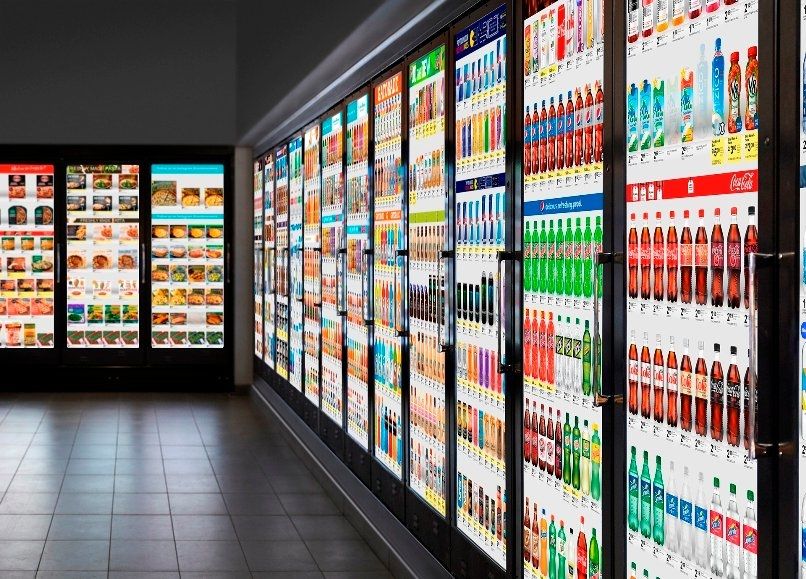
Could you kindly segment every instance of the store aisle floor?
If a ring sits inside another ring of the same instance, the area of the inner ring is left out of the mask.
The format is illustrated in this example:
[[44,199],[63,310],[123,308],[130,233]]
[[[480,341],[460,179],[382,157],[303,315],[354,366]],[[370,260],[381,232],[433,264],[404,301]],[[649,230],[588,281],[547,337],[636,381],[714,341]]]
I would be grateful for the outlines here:
[[283,439],[276,424],[261,414],[244,395],[130,394],[0,394],[0,578],[58,577],[90,579],[98,577],[160,578],[164,577],[379,578],[392,577]]

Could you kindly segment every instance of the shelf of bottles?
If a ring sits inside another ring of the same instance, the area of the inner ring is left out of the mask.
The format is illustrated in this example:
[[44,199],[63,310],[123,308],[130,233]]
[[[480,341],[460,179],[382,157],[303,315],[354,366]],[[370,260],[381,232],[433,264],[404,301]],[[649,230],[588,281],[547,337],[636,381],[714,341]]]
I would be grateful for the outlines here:
[[289,381],[294,388],[302,393],[303,387],[303,332],[304,325],[302,300],[304,295],[304,286],[303,267],[304,257],[303,212],[304,204],[303,191],[304,187],[303,164],[303,137],[299,136],[292,139],[288,144],[289,176],[289,236],[290,284]]
[[668,577],[756,577],[757,532],[755,520],[756,465],[748,456],[750,417],[748,255],[757,251],[757,230],[754,222],[758,196],[758,59],[758,0],[711,0],[686,3],[631,0],[628,5],[627,41],[627,205],[628,271],[627,322],[628,336],[628,560],[638,573]]
[[348,435],[365,449],[369,450],[369,410],[368,387],[371,334],[369,321],[371,317],[370,289],[371,285],[370,219],[371,203],[369,188],[369,93],[347,103],[346,138],[346,223],[347,254],[346,259],[347,343],[347,413]]
[[304,389],[306,397],[319,408],[320,382],[319,365],[321,315],[321,183],[319,150],[320,140],[320,127],[318,123],[304,132],[303,173],[304,177],[304,212],[303,223],[304,245],[303,273],[304,289],[303,305],[304,359]]
[[456,109],[455,113],[456,177],[456,276],[457,450],[457,524],[459,529],[502,567],[506,567],[506,540],[503,524],[506,518],[505,419],[505,379],[499,372],[499,289],[497,254],[505,248],[504,230],[506,185],[506,6],[501,6],[455,34]]
[[375,415],[374,442],[376,458],[396,476],[402,479],[404,452],[402,393],[402,365],[403,339],[397,335],[405,330],[404,294],[406,283],[406,258],[398,253],[406,248],[403,197],[405,169],[402,163],[402,140],[403,72],[398,72],[374,86],[374,190],[374,274],[373,278],[375,363],[374,380]]
[[291,303],[288,279],[289,254],[288,213],[288,144],[279,148],[274,152],[275,168],[275,189],[274,198],[277,204],[277,246],[276,275],[275,279],[277,291],[277,356],[276,365],[277,375],[288,380],[290,364],[288,344],[289,328],[289,308]]
[[445,272],[440,263],[440,255],[446,243],[445,231],[447,195],[445,176],[445,158],[446,148],[445,117],[446,45],[440,45],[409,65],[409,124],[408,129],[409,165],[409,248],[410,254],[408,291],[410,392],[409,397],[410,473],[410,487],[442,516],[446,515],[447,484],[446,477],[447,466],[445,440],[446,433],[445,354],[440,346],[446,332],[445,305]]
[[343,145],[343,113],[339,112],[321,121],[322,194],[321,221],[322,252],[321,259],[322,266],[321,279],[322,322],[321,410],[341,427],[343,420],[343,319],[338,313],[343,309],[342,280],[344,273],[341,269],[343,263],[340,251],[346,247],[344,237],[344,208]]
[[263,282],[263,235],[264,231],[263,218],[263,174],[261,160],[256,160],[253,164],[253,280],[253,319],[254,325],[253,354],[262,360],[264,353],[264,326],[263,295],[264,291]]
[[[802,95],[801,111],[800,184],[800,229],[801,233],[800,310],[799,318],[800,338],[799,344],[800,360],[800,382],[799,386],[801,410],[800,419],[799,460],[799,489],[801,536],[801,562],[802,568],[801,577],[806,569],[806,91]],[[806,63],[806,0],[801,0],[800,7],[801,20],[800,25],[800,62]],[[806,67],[801,67],[801,86],[806,88]]]
[[263,222],[264,226],[263,243],[263,286],[264,330],[265,334],[263,359],[270,369],[275,367],[276,339],[276,308],[275,297],[277,292],[276,287],[275,265],[277,259],[276,244],[274,190],[275,184],[275,171],[274,156],[270,153],[264,156],[262,169],[263,173]]
[[596,295],[602,295],[602,277],[594,270],[594,257],[602,248],[603,170],[603,94],[604,18],[601,2],[578,2],[561,0],[549,3],[528,3],[524,29],[524,185],[523,274],[524,304],[523,350],[524,398],[523,460],[524,480],[523,563],[525,577],[598,576],[601,572],[602,509],[601,438],[602,411],[592,404],[601,383],[601,353],[594,331]]

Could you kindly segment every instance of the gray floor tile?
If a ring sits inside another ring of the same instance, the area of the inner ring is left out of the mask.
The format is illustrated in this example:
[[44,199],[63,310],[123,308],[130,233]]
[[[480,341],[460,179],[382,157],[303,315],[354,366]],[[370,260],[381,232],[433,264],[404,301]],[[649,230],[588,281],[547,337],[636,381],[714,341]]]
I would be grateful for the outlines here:
[[113,571],[178,571],[178,566],[176,548],[173,540],[159,541],[144,541],[126,540],[122,541],[112,540],[109,569]]
[[303,540],[327,540],[337,538],[342,540],[349,539],[361,540],[361,536],[344,516],[292,516],[291,519],[297,531]]
[[0,458],[5,459],[21,459],[25,456],[28,449],[29,448],[27,444],[21,445],[9,444],[0,445]]
[[45,547],[39,569],[43,570],[66,571],[104,571],[108,569],[109,547],[109,541],[47,541]]
[[166,475],[213,475],[212,466],[206,457],[201,459],[183,458],[179,458],[171,459],[165,458],[164,465]]
[[269,475],[268,479],[271,486],[277,494],[288,493],[320,493],[324,492],[322,488],[310,473],[306,475],[295,475],[291,476],[281,475]]
[[182,579],[252,579],[253,574],[247,571],[213,572],[192,572],[182,571],[181,574]]
[[36,579],[107,579],[107,572],[103,571],[97,571],[93,572],[87,571],[39,571],[36,575]]
[[274,541],[245,541],[241,543],[251,571],[317,571],[317,565],[303,541]]
[[32,446],[28,448],[25,454],[25,459],[59,460],[64,460],[65,462],[69,459],[74,448],[72,444],[55,444],[53,445],[42,445]]
[[275,540],[282,541],[301,540],[290,518],[286,516],[240,516],[233,516],[232,520],[239,540],[244,541],[262,541]]
[[17,474],[9,485],[8,492],[15,493],[50,493],[59,492],[64,476],[63,474]]
[[[12,476],[17,473],[20,465],[23,459],[13,458],[15,459],[0,459],[0,474]],[[65,463],[66,466],[66,460]]]
[[114,496],[113,514],[169,514],[168,499],[168,495],[153,493],[149,494],[141,493],[121,493]]
[[18,475],[33,475],[37,474],[44,475],[63,475],[66,471],[68,463],[68,459],[64,458],[32,458],[26,455],[19,464],[17,472]]
[[173,493],[216,493],[221,491],[216,477],[211,474],[209,475],[189,474],[185,475],[173,474],[166,474],[166,480],[168,492]]
[[65,493],[110,493],[114,491],[114,475],[110,474],[106,475],[89,475],[67,474],[64,479],[61,491]]
[[116,515],[112,516],[112,540],[130,539],[139,540],[164,540],[169,539],[173,540],[174,536],[171,518],[169,515]]
[[0,515],[0,540],[28,541],[37,540],[45,541],[51,523],[52,515]]
[[229,516],[225,515],[178,515],[172,517],[173,521],[174,534],[177,541],[234,541],[238,539]]
[[109,540],[110,536],[111,522],[111,515],[55,515],[51,524],[50,530],[47,537],[48,541],[57,540]]
[[92,445],[83,445],[78,443],[73,446],[73,449],[70,458],[72,460],[115,460],[117,453],[117,444],[112,444],[100,445],[96,444]]
[[116,466],[115,475],[164,475],[163,463],[161,458],[132,458],[126,459],[118,458],[116,462]]
[[236,476],[220,475],[217,477],[219,485],[223,492],[230,493],[270,493],[275,491],[263,474],[259,472],[255,473],[241,474]]
[[117,459],[121,459],[125,460],[130,459],[157,459],[162,460],[161,448],[158,443],[146,444],[131,443],[127,444],[121,441],[117,447]]
[[169,494],[169,499],[171,514],[178,515],[225,515],[229,514],[222,495],[217,493],[178,493],[176,494]]
[[335,504],[326,494],[280,494],[278,496],[284,508],[289,515],[335,515],[340,514]]
[[59,497],[55,512],[58,514],[112,514],[113,494],[109,493],[62,493]]
[[197,446],[178,445],[174,446],[163,446],[163,456],[166,460],[179,459],[194,459],[207,461],[208,459],[207,453],[204,446]]
[[248,569],[240,544],[236,541],[176,541],[180,571],[183,575],[185,571],[244,571]]
[[297,571],[287,571],[285,572],[279,571],[277,572],[256,572],[252,574],[253,579],[323,579],[324,577],[320,571],[309,571],[305,572]]
[[224,499],[230,515],[278,515],[285,514],[285,510],[277,495],[270,493],[261,494],[245,493],[223,493]]
[[57,493],[18,493],[6,492],[0,504],[0,514],[52,514],[55,506],[58,495]]
[[395,579],[388,571],[372,571],[366,572],[346,571],[348,572],[340,571],[334,572],[324,572],[324,579]]
[[106,459],[84,458],[79,458],[71,457],[67,469],[67,475],[111,475],[115,473],[115,458]]
[[0,541],[0,572],[9,571],[23,571],[28,570],[35,571],[38,567],[44,544],[44,541]]
[[177,572],[167,572],[163,571],[155,572],[137,572],[115,571],[110,571],[108,575],[108,579],[180,579],[180,574]]
[[322,541],[306,541],[306,545],[310,550],[319,568],[324,571],[382,571],[386,569],[384,565],[371,550],[365,542],[358,540],[326,540]]
[[37,573],[34,571],[3,571],[2,574],[3,579],[34,579],[37,577]]
[[116,474],[114,480],[114,491],[117,493],[166,493],[167,489],[164,474],[140,474],[128,475]]

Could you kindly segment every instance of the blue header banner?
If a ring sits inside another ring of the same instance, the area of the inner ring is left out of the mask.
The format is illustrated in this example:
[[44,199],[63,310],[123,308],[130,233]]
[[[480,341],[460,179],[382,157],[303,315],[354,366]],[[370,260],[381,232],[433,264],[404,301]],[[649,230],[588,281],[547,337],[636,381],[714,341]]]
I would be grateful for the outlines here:
[[455,54],[456,60],[489,44],[506,35],[506,4],[501,6],[475,22],[468,27],[458,32],[455,41]]
[[500,187],[505,187],[506,183],[506,173],[501,173],[499,174],[487,175],[471,179],[461,180],[456,182],[456,194]]
[[583,195],[573,196],[543,200],[531,201],[524,204],[524,216],[528,217],[545,215],[592,211],[599,211],[603,210],[603,192]]
[[157,165],[152,165],[152,175],[163,174],[224,174],[224,166],[220,164],[159,164]]

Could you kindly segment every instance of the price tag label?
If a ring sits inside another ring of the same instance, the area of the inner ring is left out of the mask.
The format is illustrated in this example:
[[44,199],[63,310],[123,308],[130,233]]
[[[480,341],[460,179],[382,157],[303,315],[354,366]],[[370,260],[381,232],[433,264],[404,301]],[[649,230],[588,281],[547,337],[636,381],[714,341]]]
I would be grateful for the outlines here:
[[656,46],[660,48],[667,45],[669,41],[669,35],[667,34],[659,34],[656,39]]
[[711,164],[714,166],[724,164],[725,155],[726,139],[723,137],[717,137],[712,139],[711,144]]
[[689,144],[685,144],[680,146],[680,155],[681,159],[687,159],[691,158],[694,154],[694,147]]
[[758,131],[752,131],[744,134],[744,158],[747,160],[756,160],[758,157]]
[[706,318],[706,313],[704,309],[700,308],[695,308],[694,315],[694,319],[697,321],[704,321]]
[[710,318],[711,322],[718,324],[722,323],[724,319],[724,313],[721,309],[715,308],[710,310]]
[[744,15],[746,18],[758,12],[758,0],[747,0],[745,6]]
[[654,316],[660,316],[664,307],[660,304],[653,304],[653,312],[652,312]]
[[642,315],[646,313],[648,309],[648,304],[647,304],[644,302],[643,301],[640,305],[640,312]]
[[728,162],[732,163],[740,161],[742,157],[742,135],[738,134],[728,135],[727,146],[727,158]]
[[688,31],[689,35],[694,35],[698,34],[702,31],[703,27],[703,20],[696,20],[691,22],[688,27]]

